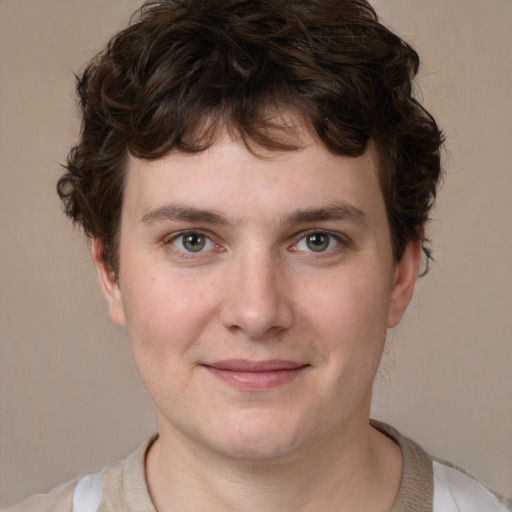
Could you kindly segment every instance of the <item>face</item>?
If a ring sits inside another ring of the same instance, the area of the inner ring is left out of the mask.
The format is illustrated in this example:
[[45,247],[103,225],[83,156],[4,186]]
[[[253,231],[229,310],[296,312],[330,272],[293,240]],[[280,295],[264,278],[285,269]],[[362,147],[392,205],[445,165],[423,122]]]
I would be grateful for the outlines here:
[[129,160],[120,234],[120,272],[116,281],[102,262],[98,244],[94,245],[93,253],[114,322],[127,327],[135,361],[143,382],[156,407],[161,437],[182,438],[215,453],[237,458],[268,459],[297,456],[368,424],[371,388],[383,348],[387,328],[397,324],[411,296],[418,263],[419,244],[411,244],[400,262],[393,261],[386,213],[372,149],[357,158],[335,156],[311,140],[302,151],[256,156],[226,136],[208,150],[194,155],[175,153],[155,161]]

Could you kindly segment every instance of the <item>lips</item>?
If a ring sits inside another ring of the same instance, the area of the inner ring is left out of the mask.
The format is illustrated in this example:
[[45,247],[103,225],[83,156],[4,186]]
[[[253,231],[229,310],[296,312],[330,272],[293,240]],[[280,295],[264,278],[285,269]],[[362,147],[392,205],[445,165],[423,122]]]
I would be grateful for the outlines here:
[[233,359],[214,362],[210,364],[203,364],[202,366],[215,376],[231,385],[247,390],[268,390],[291,382],[297,379],[310,365],[287,360],[273,360],[255,361],[239,359]]

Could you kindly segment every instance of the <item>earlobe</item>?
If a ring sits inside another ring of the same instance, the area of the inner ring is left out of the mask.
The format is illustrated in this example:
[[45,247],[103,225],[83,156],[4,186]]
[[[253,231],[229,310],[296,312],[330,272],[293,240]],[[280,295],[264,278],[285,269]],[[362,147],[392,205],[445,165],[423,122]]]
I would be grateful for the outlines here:
[[108,304],[109,311],[109,315],[113,322],[120,326],[126,326],[126,319],[123,306],[120,288],[116,277],[109,265],[105,261],[103,257],[103,248],[101,243],[98,239],[94,239],[91,246],[92,259],[97,271],[103,293]]
[[411,301],[418,272],[422,245],[422,241],[418,240],[408,244],[402,257],[396,265],[391,294],[391,298],[388,319],[388,328],[392,328],[399,324],[406,309]]

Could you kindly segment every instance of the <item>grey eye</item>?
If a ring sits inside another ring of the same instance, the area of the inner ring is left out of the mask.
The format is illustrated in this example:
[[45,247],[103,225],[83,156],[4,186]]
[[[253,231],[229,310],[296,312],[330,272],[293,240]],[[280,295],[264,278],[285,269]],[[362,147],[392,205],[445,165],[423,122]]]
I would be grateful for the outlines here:
[[199,252],[205,248],[206,242],[206,237],[199,233],[192,233],[183,235],[182,240],[183,247],[190,252]]
[[185,233],[178,236],[172,241],[172,245],[181,251],[192,253],[198,253],[207,250],[212,249],[214,246],[213,242],[205,235],[199,232],[188,232],[190,233]]
[[305,241],[307,246],[311,251],[316,252],[323,252],[329,247],[330,243],[330,235],[323,233],[313,233],[308,235],[307,234]]

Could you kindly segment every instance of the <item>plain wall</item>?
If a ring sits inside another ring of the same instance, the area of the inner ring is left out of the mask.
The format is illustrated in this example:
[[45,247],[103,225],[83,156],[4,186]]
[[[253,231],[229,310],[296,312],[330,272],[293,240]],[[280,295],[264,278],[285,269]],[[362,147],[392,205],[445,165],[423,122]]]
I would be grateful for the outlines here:
[[[47,490],[74,475],[95,470],[126,455],[155,429],[151,404],[138,381],[131,359],[125,333],[110,324],[85,241],[62,215],[54,185],[68,149],[77,136],[78,124],[75,107],[73,71],[77,71],[126,21],[138,2],[134,0],[0,0],[0,507],[14,503],[30,493]],[[388,422],[423,445],[429,452],[457,463],[503,493],[512,494],[512,221],[510,160],[512,105],[509,94],[512,89],[512,2],[506,0],[374,0],[383,20],[417,48],[424,62],[419,78],[424,100],[448,136],[445,159],[446,178],[430,230],[436,261],[429,275],[417,283],[416,296],[402,325],[390,333],[388,349],[376,385],[374,416]]]

